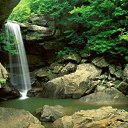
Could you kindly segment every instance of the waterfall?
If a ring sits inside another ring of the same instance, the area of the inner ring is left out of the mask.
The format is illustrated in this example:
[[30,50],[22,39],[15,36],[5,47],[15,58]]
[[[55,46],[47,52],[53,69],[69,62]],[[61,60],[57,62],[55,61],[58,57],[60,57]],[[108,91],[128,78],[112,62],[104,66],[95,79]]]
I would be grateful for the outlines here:
[[5,26],[7,31],[8,41],[11,42],[12,42],[12,38],[13,39],[14,48],[16,50],[17,54],[11,54],[9,55],[10,67],[9,65],[10,73],[10,80],[12,84],[12,85],[16,86],[16,87],[21,93],[23,96],[26,92],[27,94],[27,91],[31,89],[30,75],[29,72],[28,65],[27,61],[26,54],[23,41],[20,29],[20,26],[18,24],[10,22],[7,22]]

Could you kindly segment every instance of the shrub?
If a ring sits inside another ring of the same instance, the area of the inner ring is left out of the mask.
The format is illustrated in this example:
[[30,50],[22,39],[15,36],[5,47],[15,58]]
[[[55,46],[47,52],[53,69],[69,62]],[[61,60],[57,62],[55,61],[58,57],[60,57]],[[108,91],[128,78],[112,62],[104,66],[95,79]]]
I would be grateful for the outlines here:
[[12,54],[16,54],[15,45],[15,43],[13,39],[13,35],[9,35],[12,37],[10,39],[12,40],[8,41],[7,36],[4,30],[0,32],[0,51],[4,51],[8,52]]
[[75,8],[71,11],[69,12],[73,15],[76,15],[76,17],[72,19],[72,21],[78,23],[76,22],[81,23],[83,28],[81,33],[83,33],[85,34],[87,38],[87,42],[85,42],[90,50],[95,52],[99,54],[102,53],[111,54],[120,55],[126,58],[127,55],[128,57],[127,42],[127,34],[128,18],[127,13],[128,15],[128,9],[126,8],[127,4],[127,1],[125,0],[117,0],[119,1],[113,0],[102,0],[92,1],[90,0],[88,5],[86,6],[77,7]]

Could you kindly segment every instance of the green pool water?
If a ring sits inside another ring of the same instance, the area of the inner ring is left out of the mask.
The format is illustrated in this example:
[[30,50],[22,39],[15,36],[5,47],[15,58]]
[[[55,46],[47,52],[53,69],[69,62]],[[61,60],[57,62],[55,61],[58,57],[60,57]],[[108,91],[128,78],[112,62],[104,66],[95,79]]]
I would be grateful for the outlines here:
[[[115,108],[127,110],[125,111],[128,111],[128,105],[122,105],[124,104],[116,105],[101,105],[91,104],[81,103],[80,101],[72,99],[54,99],[38,98],[28,98],[24,100],[22,100],[18,99],[5,101],[1,102],[0,103],[0,107],[14,108],[23,109],[24,109],[32,113],[33,115],[36,110],[37,109],[44,106],[44,105],[48,105],[52,106],[56,105],[60,105],[64,107],[67,107],[70,111],[71,109],[70,114],[72,114],[77,111],[81,110],[85,110],[99,108],[103,106],[111,106]],[[45,126],[47,128],[53,128],[53,127],[50,123],[46,123]]]
[[[56,105],[60,105],[66,107],[68,107],[74,109],[74,111],[77,111],[82,109],[84,110],[98,108],[104,106],[109,106],[109,105],[103,105],[91,104],[83,103],[77,100],[71,99],[55,99],[39,98],[28,98],[23,100],[17,99],[11,100],[0,102],[0,106],[3,107],[16,108],[20,109],[24,109],[31,112],[31,113],[35,112],[36,109],[44,106],[45,105],[49,105],[53,106]],[[121,104],[119,105],[113,105],[115,104],[111,105],[110,106],[113,106],[115,108],[126,109],[124,110],[128,111],[128,105]]]

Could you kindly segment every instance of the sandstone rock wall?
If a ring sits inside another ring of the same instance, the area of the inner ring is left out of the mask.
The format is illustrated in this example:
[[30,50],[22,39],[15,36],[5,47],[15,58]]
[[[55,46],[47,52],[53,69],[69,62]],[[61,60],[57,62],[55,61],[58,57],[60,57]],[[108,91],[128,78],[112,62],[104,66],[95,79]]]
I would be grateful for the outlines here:
[[18,4],[20,0],[0,0],[0,28],[1,28],[4,22],[8,17],[11,13],[14,7]]

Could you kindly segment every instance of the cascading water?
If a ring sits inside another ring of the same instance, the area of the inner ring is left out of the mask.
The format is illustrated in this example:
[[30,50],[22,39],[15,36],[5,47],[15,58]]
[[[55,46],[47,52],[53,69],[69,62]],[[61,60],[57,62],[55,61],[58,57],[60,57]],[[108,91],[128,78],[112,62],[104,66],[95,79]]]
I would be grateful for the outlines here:
[[7,33],[8,39],[10,42],[12,39],[12,37],[15,44],[14,49],[16,50],[17,54],[12,55],[12,54],[9,55],[10,63],[10,80],[12,84],[12,85],[16,86],[16,87],[20,92],[24,98],[25,98],[27,91],[31,89],[30,75],[29,72],[28,65],[27,61],[26,54],[24,46],[22,37],[20,29],[20,26],[18,24],[10,22],[7,22],[5,26],[6,26]]

